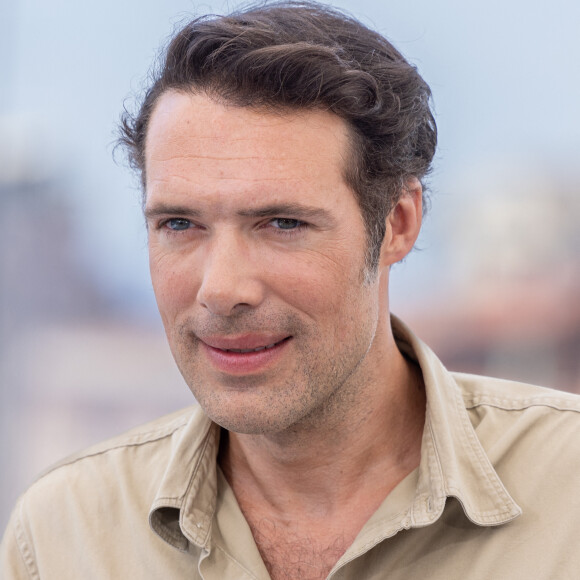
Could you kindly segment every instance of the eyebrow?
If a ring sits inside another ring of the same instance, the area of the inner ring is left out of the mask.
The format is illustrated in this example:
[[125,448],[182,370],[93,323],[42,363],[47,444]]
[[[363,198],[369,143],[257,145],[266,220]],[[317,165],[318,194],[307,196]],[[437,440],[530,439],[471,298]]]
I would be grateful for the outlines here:
[[290,216],[294,218],[315,219],[320,219],[334,223],[334,219],[329,211],[322,208],[302,205],[295,203],[283,203],[281,204],[274,204],[266,206],[241,210],[236,214],[242,217],[269,217]]
[[[336,221],[329,211],[323,208],[308,206],[296,203],[282,203],[240,210],[235,214],[241,217],[259,218],[289,216],[293,218],[322,220],[332,224]],[[170,215],[175,215],[187,217],[199,218],[203,215],[201,211],[186,206],[162,203],[158,203],[151,207],[145,209],[144,214],[148,220],[161,216]]]
[[146,207],[144,211],[145,218],[148,220],[161,216],[170,215],[168,214],[197,218],[201,216],[201,212],[197,210],[185,206],[163,203],[158,203],[150,207]]

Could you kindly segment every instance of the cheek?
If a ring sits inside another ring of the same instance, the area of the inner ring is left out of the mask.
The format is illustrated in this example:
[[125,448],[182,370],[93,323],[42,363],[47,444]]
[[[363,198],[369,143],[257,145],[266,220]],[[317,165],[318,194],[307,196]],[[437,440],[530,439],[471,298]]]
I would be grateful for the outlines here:
[[197,294],[198,283],[195,274],[197,269],[188,265],[188,260],[182,256],[177,256],[156,251],[156,248],[152,247],[149,254],[149,262],[152,284],[159,310],[163,319],[174,318],[179,311],[192,302]]
[[267,277],[267,283],[273,294],[279,297],[282,301],[306,314],[310,318],[320,323],[325,319],[337,321],[341,319],[352,306],[360,301],[358,294],[362,286],[360,282],[360,264],[352,265],[346,260],[339,261],[324,259],[319,256],[311,256],[306,259],[302,256],[298,260],[286,261],[280,260],[275,269],[270,271]]
[[318,256],[307,267],[298,270],[298,274],[287,287],[292,288],[296,296],[299,296],[307,311],[311,312],[314,317],[326,317],[339,333],[358,325],[364,320],[371,320],[377,317],[379,292],[378,283],[365,283],[365,272],[364,251],[357,252],[342,248],[340,250],[324,256]]
[[274,294],[280,297],[286,303],[308,314],[313,318],[317,318],[317,315],[327,310],[330,306],[328,292],[328,285],[322,277],[311,274],[307,275],[286,276],[281,280],[277,282],[270,282],[269,285]]

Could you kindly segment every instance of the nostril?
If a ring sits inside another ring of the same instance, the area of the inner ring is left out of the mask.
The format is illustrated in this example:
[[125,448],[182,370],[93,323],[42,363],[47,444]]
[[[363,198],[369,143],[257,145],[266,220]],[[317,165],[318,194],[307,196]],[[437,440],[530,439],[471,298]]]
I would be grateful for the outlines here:
[[204,280],[198,292],[197,299],[200,305],[216,315],[228,316],[242,308],[251,308],[256,307],[264,300],[264,290],[260,281],[252,278],[246,278],[238,276],[234,279],[216,281]]

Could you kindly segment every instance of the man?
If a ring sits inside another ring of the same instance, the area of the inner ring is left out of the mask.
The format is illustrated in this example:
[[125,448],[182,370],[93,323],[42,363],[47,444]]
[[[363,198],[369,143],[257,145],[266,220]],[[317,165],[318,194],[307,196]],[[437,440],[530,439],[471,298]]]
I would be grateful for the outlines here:
[[577,578],[580,556],[571,544],[580,529],[577,516],[579,401],[573,396],[521,384],[448,373],[432,352],[399,321],[388,314],[389,269],[413,248],[422,220],[422,183],[435,151],[436,129],[429,107],[430,90],[418,74],[384,38],[336,11],[311,3],[269,4],[225,17],[204,17],[189,23],[170,43],[162,67],[135,118],[124,117],[122,139],[142,177],[153,285],[172,352],[199,405],[159,420],[68,459],[39,479],[19,502],[4,538],[1,569],[5,578],[176,578],[231,579]]

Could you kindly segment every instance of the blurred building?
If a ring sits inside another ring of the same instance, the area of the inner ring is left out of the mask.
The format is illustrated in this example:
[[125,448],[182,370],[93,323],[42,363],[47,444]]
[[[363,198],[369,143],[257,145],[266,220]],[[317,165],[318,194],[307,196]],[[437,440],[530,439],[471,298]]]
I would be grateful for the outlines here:
[[431,296],[427,293],[422,301],[408,309],[406,316],[422,337],[433,347],[450,369],[524,381],[580,393],[580,226],[580,179],[553,172],[542,175],[534,168],[516,171],[494,167],[487,167],[470,175],[493,175],[493,180],[469,178],[456,186],[455,205],[445,218],[442,229],[446,238],[446,263],[441,266],[441,275],[451,277],[444,295]]
[[0,155],[0,466],[0,530],[4,527],[17,495],[29,484],[37,473],[65,455],[164,413],[194,402],[173,362],[160,325],[152,327],[150,321],[135,320],[114,309],[112,301],[96,283],[91,267],[91,258],[78,251],[79,233],[75,227],[75,207],[70,203],[73,183],[49,172],[38,172],[33,156],[16,156],[12,153]]

